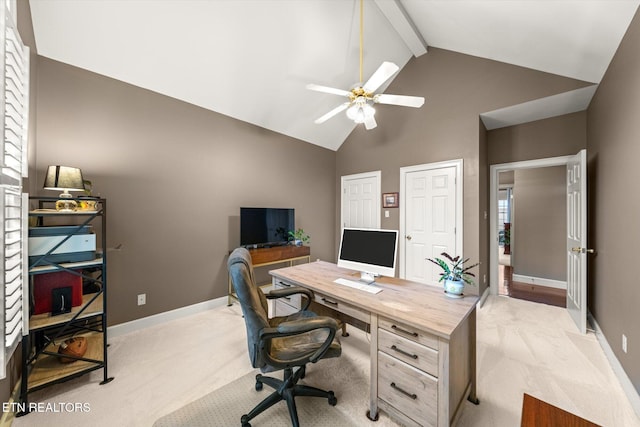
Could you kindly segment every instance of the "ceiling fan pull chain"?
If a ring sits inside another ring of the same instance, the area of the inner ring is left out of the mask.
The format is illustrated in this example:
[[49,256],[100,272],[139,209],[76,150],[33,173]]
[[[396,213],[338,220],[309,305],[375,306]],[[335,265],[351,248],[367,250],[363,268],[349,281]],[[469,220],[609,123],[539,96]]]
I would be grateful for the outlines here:
[[359,69],[359,80],[360,84],[364,83],[363,76],[363,20],[364,0],[360,0],[360,32],[359,36],[360,36]]

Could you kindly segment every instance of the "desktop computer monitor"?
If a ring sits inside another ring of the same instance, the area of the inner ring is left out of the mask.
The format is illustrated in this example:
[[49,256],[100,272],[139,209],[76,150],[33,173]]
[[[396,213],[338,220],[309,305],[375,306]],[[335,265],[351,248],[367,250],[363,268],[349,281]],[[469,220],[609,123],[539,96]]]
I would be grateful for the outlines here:
[[398,235],[398,231],[393,230],[348,228],[344,228],[342,232],[340,248],[337,266],[361,271],[361,280],[369,283],[374,281],[375,276],[379,275],[392,277],[395,276],[395,269]]

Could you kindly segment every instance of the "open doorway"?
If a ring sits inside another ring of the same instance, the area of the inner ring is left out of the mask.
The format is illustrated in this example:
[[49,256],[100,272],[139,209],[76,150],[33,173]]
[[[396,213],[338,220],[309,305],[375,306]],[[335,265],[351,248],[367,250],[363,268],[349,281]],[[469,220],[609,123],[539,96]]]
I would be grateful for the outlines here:
[[501,171],[498,175],[499,186],[498,191],[497,221],[498,229],[498,295],[562,307],[566,307],[567,270],[566,255],[566,214],[567,210],[566,187],[566,165]]
[[510,296],[513,269],[511,265],[511,227],[513,220],[513,195],[514,173],[513,169],[499,172],[498,177],[497,226],[498,238],[498,295]]
[[566,157],[559,157],[491,166],[491,241],[490,288],[492,294],[502,295],[565,307],[567,286],[566,233],[567,208],[566,199]]

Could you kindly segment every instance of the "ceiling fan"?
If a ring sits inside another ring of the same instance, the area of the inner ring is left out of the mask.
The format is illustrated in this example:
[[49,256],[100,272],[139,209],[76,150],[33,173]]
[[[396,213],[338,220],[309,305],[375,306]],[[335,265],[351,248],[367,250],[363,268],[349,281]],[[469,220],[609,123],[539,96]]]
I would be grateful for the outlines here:
[[385,94],[376,94],[375,91],[394,74],[399,70],[398,66],[391,62],[383,62],[366,83],[362,84],[363,42],[363,0],[360,1],[360,81],[351,90],[346,90],[313,84],[307,84],[306,89],[343,96],[350,99],[314,121],[317,124],[321,124],[341,112],[345,110],[348,117],[356,123],[364,123],[366,129],[370,130],[378,126],[374,117],[375,111],[372,105],[376,103],[406,106],[417,108],[421,107],[425,101],[423,97]]

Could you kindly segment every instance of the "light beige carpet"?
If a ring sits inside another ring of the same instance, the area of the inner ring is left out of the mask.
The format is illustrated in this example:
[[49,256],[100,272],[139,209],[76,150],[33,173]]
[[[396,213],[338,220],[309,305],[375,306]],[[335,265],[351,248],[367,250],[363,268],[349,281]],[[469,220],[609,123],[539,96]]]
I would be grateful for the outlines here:
[[640,419],[636,416],[594,334],[580,334],[566,309],[543,304],[503,297],[490,296],[478,312],[477,347],[478,382],[477,389],[480,406],[466,401],[457,427],[487,427],[520,426],[523,394],[528,394],[604,427],[640,427]]
[[[314,365],[308,365],[306,376],[299,382],[328,390],[333,390],[338,400],[337,406],[331,407],[325,399],[320,398],[298,397],[296,401],[300,424],[304,427],[334,427],[371,425],[380,426],[395,426],[395,424],[383,414],[377,423],[370,422],[365,416],[368,403],[368,368],[344,355],[340,358],[323,360]],[[254,391],[256,370],[169,414],[156,421],[152,427],[178,427],[241,426],[240,418],[274,390],[265,385],[262,391]],[[291,425],[286,403],[282,401],[250,421],[252,427],[279,427]],[[269,375],[281,377],[281,371]]]
[[[252,371],[247,354],[244,322],[238,305],[222,306],[124,335],[110,337],[109,372],[116,380],[101,386],[102,372],[98,371],[71,381],[43,389],[30,395],[30,401],[41,403],[77,402],[90,404],[91,411],[67,413],[35,412],[13,421],[13,427],[61,427],[80,426],[103,427],[150,427],[159,419],[231,383]],[[606,427],[640,427],[640,420],[623,391],[593,333],[580,335],[565,309],[502,297],[490,296],[477,315],[478,326],[477,335],[478,396],[481,403],[477,406],[466,401],[457,427],[499,427],[520,425],[523,392]],[[356,421],[350,425],[377,427],[394,425],[382,411],[378,423],[368,421],[365,414],[368,402],[369,336],[349,326],[350,337],[342,339],[343,353],[339,359],[323,361],[310,367],[306,381],[323,386],[327,383],[336,393],[339,405],[331,407],[321,400],[312,404],[328,414],[335,410]],[[338,364],[333,370],[323,368],[323,363]],[[234,417],[230,427],[240,427],[239,418]],[[254,427],[262,425],[257,417]],[[302,418],[302,427],[309,427]],[[329,427],[343,427],[335,423]]]

